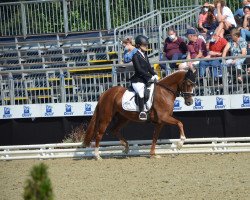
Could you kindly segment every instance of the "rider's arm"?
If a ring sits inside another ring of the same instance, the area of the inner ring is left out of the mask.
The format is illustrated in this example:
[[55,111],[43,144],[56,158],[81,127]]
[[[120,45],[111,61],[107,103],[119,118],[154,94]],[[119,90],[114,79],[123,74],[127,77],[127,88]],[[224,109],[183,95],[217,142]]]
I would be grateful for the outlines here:
[[150,77],[148,73],[145,72],[147,71],[144,71],[141,67],[140,60],[139,62],[138,54],[135,54],[132,59],[133,64],[135,71],[139,73],[141,77],[142,77],[148,81],[149,81],[151,77]]

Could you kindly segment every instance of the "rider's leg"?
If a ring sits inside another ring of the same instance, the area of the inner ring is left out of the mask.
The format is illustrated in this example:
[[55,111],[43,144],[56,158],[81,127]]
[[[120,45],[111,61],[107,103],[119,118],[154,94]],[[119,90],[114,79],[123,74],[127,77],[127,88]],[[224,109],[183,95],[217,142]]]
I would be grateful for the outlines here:
[[139,109],[140,113],[139,115],[139,119],[144,120],[148,119],[147,118],[147,116],[145,112],[144,111],[144,87],[145,87],[144,83],[138,82],[136,83],[132,83],[132,85],[134,89],[139,96]]

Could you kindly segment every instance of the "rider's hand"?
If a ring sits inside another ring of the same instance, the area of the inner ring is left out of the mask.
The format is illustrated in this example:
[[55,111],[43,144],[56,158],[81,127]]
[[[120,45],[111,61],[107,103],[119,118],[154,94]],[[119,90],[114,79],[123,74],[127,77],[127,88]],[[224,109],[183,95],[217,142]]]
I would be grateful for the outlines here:
[[160,78],[156,75],[152,76],[151,80],[155,81],[156,79],[156,81]]

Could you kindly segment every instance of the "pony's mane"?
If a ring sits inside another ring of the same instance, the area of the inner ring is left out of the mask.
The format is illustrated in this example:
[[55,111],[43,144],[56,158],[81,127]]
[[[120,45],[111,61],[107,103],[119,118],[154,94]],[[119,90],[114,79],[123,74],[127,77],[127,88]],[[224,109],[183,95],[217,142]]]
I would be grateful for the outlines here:
[[169,79],[173,79],[171,78],[181,73],[185,73],[188,71],[184,70],[178,70],[169,75],[161,79],[159,82],[164,81]]

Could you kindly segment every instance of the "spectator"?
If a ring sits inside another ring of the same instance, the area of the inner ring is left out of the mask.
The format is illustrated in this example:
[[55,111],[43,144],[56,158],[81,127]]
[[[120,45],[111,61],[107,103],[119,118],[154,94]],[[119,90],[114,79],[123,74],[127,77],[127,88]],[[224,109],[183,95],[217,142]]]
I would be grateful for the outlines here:
[[232,11],[226,6],[225,1],[226,0],[215,0],[214,3],[215,8],[214,12],[215,18],[216,16],[217,21],[219,24],[215,31],[217,35],[221,36],[219,37],[224,37],[224,34],[225,30],[229,30],[237,26]]
[[[187,59],[191,59],[204,58],[206,55],[207,57],[207,52],[206,45],[203,39],[199,38],[198,37],[198,32],[193,28],[188,28],[187,31],[186,35],[187,35],[189,41],[188,46]],[[186,62],[182,63],[179,65],[179,69],[183,69],[190,68],[193,72],[197,71],[195,69],[195,66],[199,64],[199,61],[195,61],[193,62]]]
[[[220,37],[214,33],[210,41],[207,45],[209,51],[207,56],[204,58],[208,58],[221,57],[224,49],[227,44],[228,43],[226,39]],[[213,71],[213,77],[218,77],[222,74],[217,73],[222,71],[221,60],[211,60],[209,61],[200,61],[199,66],[200,70],[200,77],[202,77],[205,75],[205,71],[207,67],[211,67],[213,68],[212,73]]]
[[[163,58],[160,60],[176,60],[185,59],[186,57],[187,50],[187,46],[183,39],[180,37],[178,37],[176,32],[173,28],[169,28],[167,34],[168,32],[168,36],[165,41],[163,53]],[[172,69],[176,68],[176,63],[171,63],[170,66]],[[167,65],[161,65],[162,68],[166,68],[165,69],[167,72],[166,66]]]
[[135,53],[136,53],[138,49],[134,47],[134,43],[133,38],[132,36],[127,36],[122,40],[122,44],[124,48],[124,54],[123,61],[124,63],[128,63],[132,62],[132,58]]
[[250,28],[249,30],[250,26],[250,6],[246,6],[243,8],[244,14],[243,26],[244,27],[240,28],[241,33],[241,37],[245,39],[246,41],[250,40]]
[[234,12],[234,16],[239,16],[237,17],[242,18],[244,15],[244,7],[246,6],[250,6],[250,0],[239,0],[242,4],[242,8],[237,9],[235,13]]
[[199,16],[198,22],[198,26],[199,30],[201,33],[206,33],[209,37],[211,31],[213,33],[217,26],[216,20],[213,11],[214,13],[214,5],[212,5],[207,2],[203,5],[201,12]]
[[226,60],[226,65],[227,67],[234,66],[236,67],[237,78],[240,83],[242,82],[241,72],[242,68],[242,64],[243,64],[246,58],[238,58],[236,57],[239,56],[246,56],[247,54],[247,43],[244,39],[240,37],[240,30],[238,30],[236,28],[232,29],[230,34],[232,38],[233,39],[229,42],[228,43],[224,49],[222,57],[226,57],[227,54],[229,50],[231,54],[231,56],[235,56],[236,58],[232,59]]

